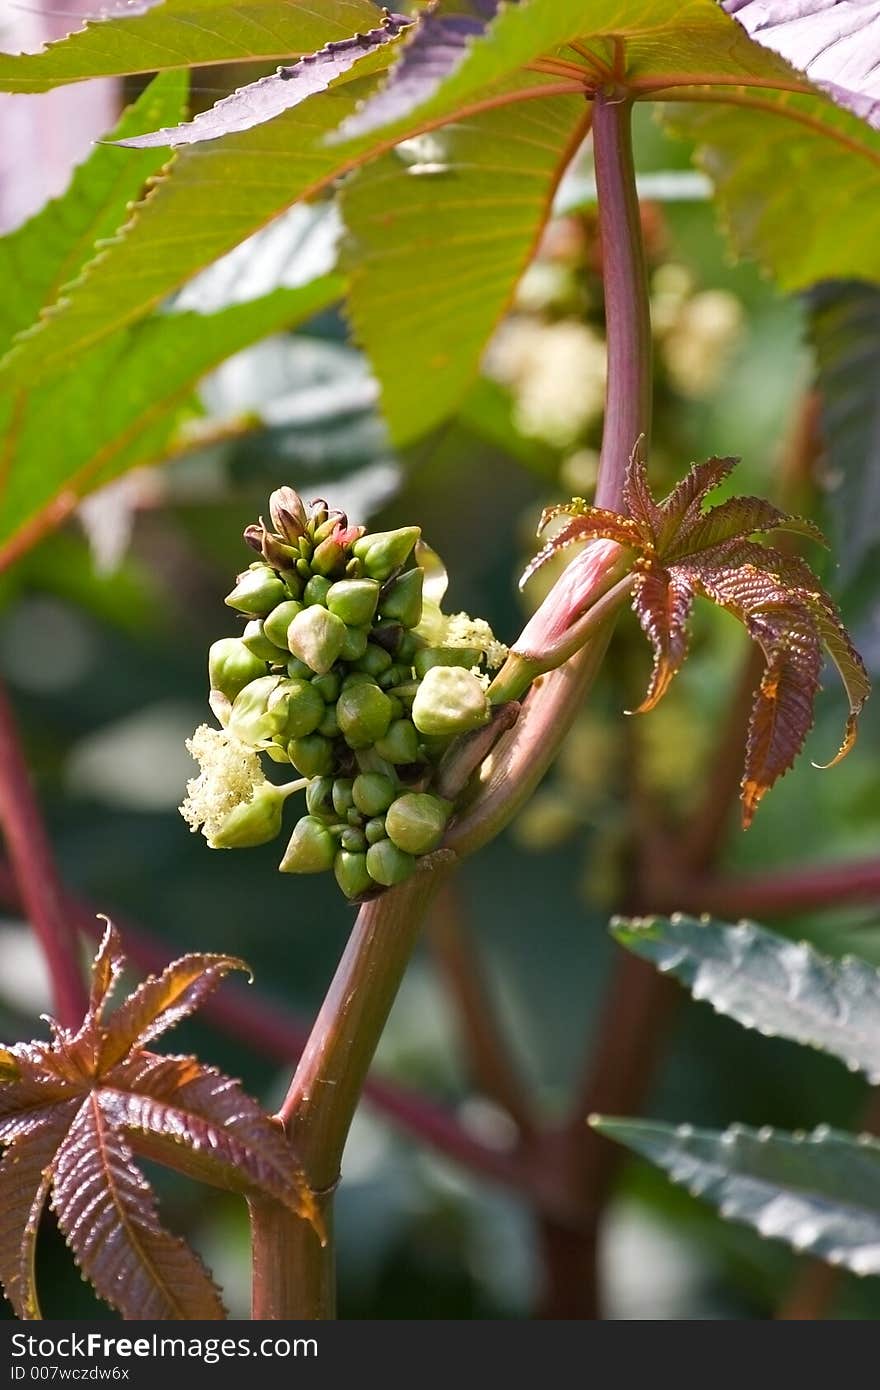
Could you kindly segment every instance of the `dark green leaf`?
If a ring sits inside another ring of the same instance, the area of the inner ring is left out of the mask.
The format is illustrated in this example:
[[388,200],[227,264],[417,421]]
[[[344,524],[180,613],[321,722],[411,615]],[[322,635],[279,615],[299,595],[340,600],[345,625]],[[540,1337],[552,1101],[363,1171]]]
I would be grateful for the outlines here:
[[777,1035],[836,1055],[852,1070],[860,1069],[876,1084],[880,1079],[880,970],[857,958],[830,959],[803,942],[796,943],[748,921],[733,925],[679,915],[668,918],[615,919],[612,934],[624,946],[681,981],[696,999],[708,1001],[716,1011],[768,1036]]
[[880,1143],[869,1136],[854,1137],[822,1127],[807,1135],[733,1127],[722,1133],[654,1123],[630,1122],[602,1117],[591,1121],[599,1131],[664,1169],[673,1181],[716,1207],[724,1217],[747,1224],[765,1237],[783,1240],[799,1252],[809,1253],[861,1275],[880,1274]]

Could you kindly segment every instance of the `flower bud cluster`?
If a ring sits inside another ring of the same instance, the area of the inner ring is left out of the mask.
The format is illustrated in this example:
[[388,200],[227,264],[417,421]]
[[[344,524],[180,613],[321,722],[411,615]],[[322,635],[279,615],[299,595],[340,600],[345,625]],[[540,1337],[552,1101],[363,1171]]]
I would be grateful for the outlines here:
[[[295,491],[283,487],[270,500],[271,529],[262,522],[245,530],[245,539],[261,556],[239,578],[225,602],[243,617],[243,632],[214,642],[209,655],[210,705],[231,748],[247,748],[298,771],[306,791],[307,813],[296,825],[280,865],[281,872],[306,873],[332,870],[346,897],[358,900],[403,881],[415,870],[418,859],[439,847],[453,805],[430,791],[433,769],[453,738],[485,724],[490,716],[485,669],[500,662],[506,653],[483,621],[442,615],[435,597],[425,595],[426,565],[435,594],[437,557],[421,544],[418,526],[371,534],[319,500],[307,507]],[[194,810],[192,795],[182,809],[185,817],[217,847],[236,847],[247,842],[240,833],[227,835],[221,818],[201,816],[207,773],[203,771]],[[248,823],[256,820],[259,797],[273,801],[273,823],[279,832],[281,801],[270,783],[249,801]],[[255,844],[272,838],[264,815]]]

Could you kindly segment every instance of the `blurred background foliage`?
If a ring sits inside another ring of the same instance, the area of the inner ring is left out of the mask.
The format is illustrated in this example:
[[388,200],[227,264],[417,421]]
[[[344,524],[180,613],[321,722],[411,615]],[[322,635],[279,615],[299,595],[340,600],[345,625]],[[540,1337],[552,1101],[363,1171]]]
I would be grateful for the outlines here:
[[[542,505],[592,490],[601,425],[604,347],[595,209],[588,153],[564,183],[543,243],[486,355],[483,372],[456,419],[403,454],[392,451],[377,411],[377,387],[336,311],[237,356],[201,385],[207,420],[259,416],[260,429],[189,454],[165,470],[139,470],[87,501],[73,525],[49,538],[0,578],[0,672],[11,688],[65,880],[102,910],[147,927],[173,955],[196,948],[244,954],[262,990],[308,1018],[319,1004],[353,918],[329,877],[291,880],[276,873],[277,848],[211,855],[176,814],[191,767],[182,742],[206,716],[206,647],[235,626],[221,599],[249,557],[239,537],[280,483],[323,497],[377,528],[417,521],[448,563],[453,607],[484,615],[510,641],[541,586],[519,597],[516,586]],[[460,907],[477,940],[512,1045],[547,1114],[560,1116],[594,1030],[613,955],[605,922],[628,899],[628,847],[637,828],[632,779],[668,819],[694,810],[744,648],[734,622],[704,605],[697,612],[693,656],[660,709],[642,721],[625,720],[647,682],[648,653],[632,616],[622,619],[603,675],[551,775],[509,831],[459,873]],[[694,460],[716,452],[742,455],[735,489],[764,493],[825,519],[838,545],[859,533],[862,556],[818,558],[875,672],[880,663],[880,609],[868,475],[853,475],[876,382],[869,341],[844,370],[843,423],[831,453],[813,469],[798,444],[818,360],[831,372],[876,304],[851,286],[847,320],[837,286],[809,300],[782,298],[752,265],[731,263],[686,143],[668,139],[641,106],[636,137],[657,344],[657,433],[650,469],[662,491]],[[348,1145],[338,1211],[342,1317],[527,1317],[541,1276],[529,1212],[515,1199],[418,1149],[364,1105]],[[628,1165],[604,1228],[601,1257],[611,1318],[768,1318],[795,1277],[796,1257],[719,1218],[644,1166]],[[821,1121],[856,1127],[867,1087],[828,1059],[746,1033],[697,1004],[682,1004],[650,1099],[649,1114],[715,1127],[734,1120],[803,1129]],[[856,753],[832,774],[811,768],[837,747],[843,700],[830,681],[806,755],[765,802],[748,837],[731,827],[724,862],[735,874],[873,853],[880,827],[878,710],[868,705]],[[504,1146],[510,1122],[470,1086],[452,1005],[428,945],[408,971],[376,1067],[443,1100],[475,1134]],[[309,279],[333,266],[341,229],[331,204],[295,209],[182,291],[178,307],[212,310]],[[224,1286],[233,1317],[247,1314],[247,1225],[243,1203],[163,1173],[156,1175],[169,1225],[190,1235]],[[43,970],[25,926],[11,914],[0,925],[0,1025],[4,1038],[30,1037],[49,1002]],[[268,1103],[280,1100],[287,1077],[241,1038],[192,1022],[172,1042],[235,1074]],[[783,924],[835,955],[850,949],[880,964],[880,931],[874,909],[843,909]],[[41,1249],[47,1316],[107,1316],[80,1282],[51,1227]],[[833,1313],[845,1317],[880,1317],[880,1285],[842,1280]],[[852,392],[864,393],[853,425]]]

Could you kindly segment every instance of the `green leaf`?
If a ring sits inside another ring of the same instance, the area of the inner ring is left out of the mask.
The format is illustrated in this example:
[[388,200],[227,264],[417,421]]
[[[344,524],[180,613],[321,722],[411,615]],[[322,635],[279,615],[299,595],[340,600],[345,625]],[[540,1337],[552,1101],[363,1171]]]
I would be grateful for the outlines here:
[[[324,140],[372,84],[365,78],[333,88],[266,125],[187,149],[175,159],[171,175],[160,178],[119,235],[88,266],[36,328],[22,338],[0,367],[0,390],[25,385],[66,370],[71,359],[146,314],[183,283],[301,198],[317,193],[348,165]],[[381,49],[358,67],[387,63],[388,55]],[[124,149],[112,151],[121,161],[144,158],[141,154]]]
[[375,25],[377,10],[367,0],[251,0],[165,0],[140,13],[89,21],[82,29],[46,47],[38,54],[0,55],[0,90],[15,92],[39,92],[92,77],[161,71],[225,62],[246,62],[290,59]]
[[356,338],[364,347],[382,387],[384,413],[396,443],[407,443],[447,417],[459,404],[475,376],[486,340],[508,305],[513,288],[527,266],[551,208],[555,190],[572,153],[586,133],[591,109],[576,97],[549,97],[479,114],[448,129],[421,137],[370,165],[349,182],[343,193],[343,216],[349,232],[350,314]]
[[821,1127],[806,1135],[732,1126],[724,1133],[652,1123],[600,1118],[590,1121],[598,1131],[661,1167],[673,1181],[717,1208],[723,1217],[750,1225],[764,1237],[782,1240],[799,1252],[809,1253],[860,1275],[880,1274],[880,1143],[866,1135],[856,1137]]
[[70,512],[82,496],[136,465],[159,462],[179,448],[178,425],[199,410],[191,395],[195,382],[226,358],[267,335],[303,322],[336,301],[345,289],[341,276],[327,275],[298,289],[280,290],[256,300],[209,315],[188,313],[159,316],[120,332],[79,360],[76,371],[60,376],[28,393],[7,393],[0,397],[0,436],[5,436],[6,483],[0,503],[0,568]]
[[797,290],[832,277],[880,278],[880,133],[824,98],[789,93],[753,92],[730,93],[724,103],[676,105],[665,120],[671,130],[697,143],[697,162],[713,182],[722,223],[737,254],[753,257],[772,272],[783,290]]
[[820,285],[810,299],[810,328],[816,355],[826,457],[825,480],[838,568],[836,587],[847,585],[862,573],[877,575],[880,558],[880,397],[876,388],[880,369],[880,288],[854,283]]
[[681,981],[696,999],[708,1001],[717,1011],[767,1036],[777,1035],[836,1055],[852,1070],[862,1070],[875,1085],[880,1079],[880,970],[852,956],[837,960],[822,955],[804,942],[796,943],[748,921],[733,925],[678,915],[668,918],[615,919],[611,931],[619,943]]
[[[54,302],[61,287],[76,277],[94,254],[95,243],[116,233],[130,204],[139,197],[148,178],[160,169],[169,156],[165,150],[121,160],[117,152],[103,145],[96,145],[88,159],[76,170],[66,191],[19,228],[0,240],[0,281],[5,289],[0,300],[0,351],[6,350],[15,334],[31,325],[44,307]],[[109,138],[121,139],[152,128],[158,122],[175,121],[185,109],[188,81],[186,74],[159,75],[122,117]]]
[[756,44],[710,0],[688,0],[671,7],[666,0],[579,0],[523,0],[517,5],[504,5],[481,37],[474,38],[462,63],[404,118],[393,120],[385,129],[397,132],[425,119],[450,118],[488,88],[501,83],[541,57],[554,54],[583,66],[585,78],[597,81],[596,65],[587,68],[582,57],[568,45],[580,39],[606,67],[605,78],[616,60],[614,40],[624,41],[627,77],[646,81],[663,75],[714,74],[724,77],[759,78],[765,83],[792,81],[792,70],[784,61]]

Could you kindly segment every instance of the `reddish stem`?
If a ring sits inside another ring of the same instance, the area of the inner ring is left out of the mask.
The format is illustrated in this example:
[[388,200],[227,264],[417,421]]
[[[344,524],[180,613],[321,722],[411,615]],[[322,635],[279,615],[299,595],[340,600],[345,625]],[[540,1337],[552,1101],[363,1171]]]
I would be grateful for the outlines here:
[[447,985],[455,1010],[472,1080],[480,1092],[497,1103],[513,1120],[521,1136],[532,1139],[536,1131],[536,1121],[523,1078],[518,1072],[499,1022],[476,943],[464,920],[461,896],[450,881],[441,890],[428,922],[428,940]]
[[88,1008],[88,995],[80,968],[78,940],[73,918],[68,910],[52,852],[21,749],[13,712],[5,691],[0,685],[0,820],[10,861],[25,912],[38,939],[49,971],[55,1012],[59,1022],[74,1030],[80,1026]]
[[[364,1086],[364,1097],[385,1118],[438,1153],[474,1173],[526,1196],[534,1196],[534,1177],[522,1156],[515,1152],[490,1148],[465,1131],[448,1110],[406,1087],[380,1077],[368,1076]],[[207,998],[200,1014],[260,1055],[285,1063],[301,1054],[309,1038],[310,1026],[252,986],[244,988],[228,982],[220,992]],[[150,934],[113,915],[123,937],[127,956],[142,968],[159,974],[171,959],[165,945]],[[105,927],[96,910],[64,890],[63,902],[66,915],[84,935],[99,942]],[[20,901],[17,886],[10,871],[0,863],[0,904],[17,910]],[[546,1194],[547,1209],[560,1212],[560,1204]]]

